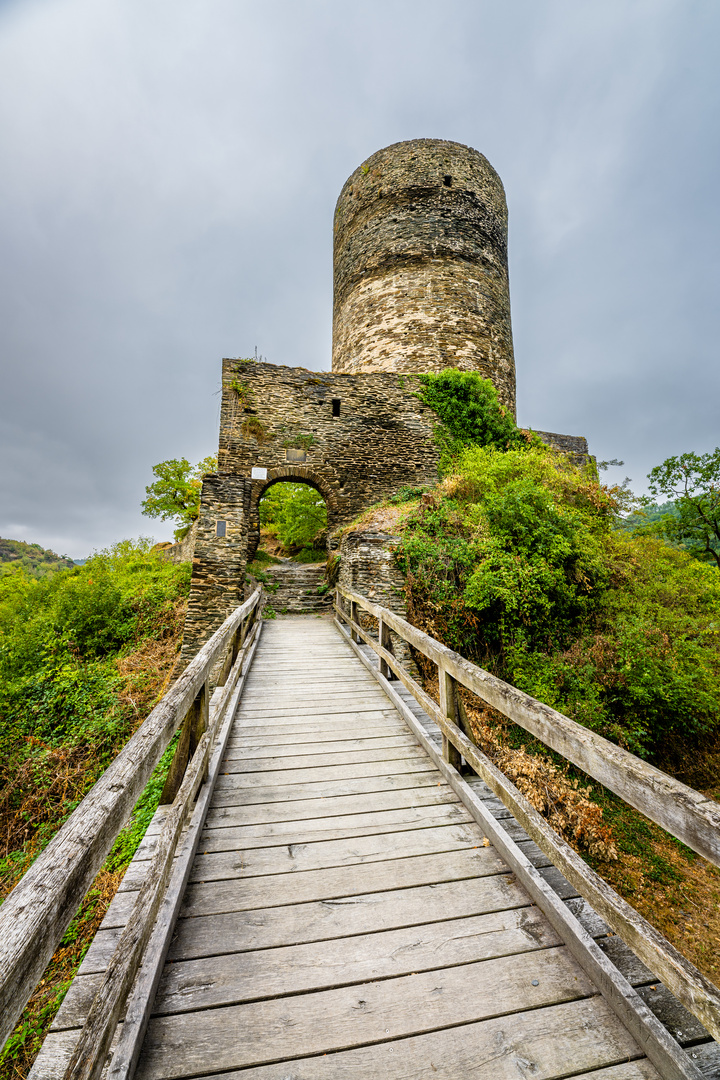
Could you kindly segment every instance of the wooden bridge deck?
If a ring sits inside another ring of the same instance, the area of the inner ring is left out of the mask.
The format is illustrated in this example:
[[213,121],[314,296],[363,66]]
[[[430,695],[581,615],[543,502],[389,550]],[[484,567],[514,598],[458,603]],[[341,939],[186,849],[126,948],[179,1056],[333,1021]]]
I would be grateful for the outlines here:
[[[148,1028],[137,1074],[139,1080],[212,1076],[265,1080],[318,1080],[328,1078],[532,1078],[579,1077],[596,1080],[649,1080],[658,1074],[430,761],[382,690],[326,618],[303,618],[266,623],[234,724]],[[31,1077],[60,1077],[138,886],[159,825],[155,820],[56,1019]],[[570,905],[575,892],[510,818],[525,852]],[[634,982],[653,979],[645,968]]]

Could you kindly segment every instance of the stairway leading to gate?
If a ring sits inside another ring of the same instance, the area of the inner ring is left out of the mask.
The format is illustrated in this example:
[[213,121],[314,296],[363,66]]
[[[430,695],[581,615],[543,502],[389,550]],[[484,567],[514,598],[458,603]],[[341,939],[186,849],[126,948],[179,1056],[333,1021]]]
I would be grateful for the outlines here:
[[283,559],[279,563],[269,566],[264,572],[263,576],[269,597],[269,604],[277,614],[310,614],[326,612],[331,609],[333,597],[332,591],[328,592],[325,577],[326,563],[301,564],[290,559]]
[[[574,1076],[595,1080],[657,1080],[658,1073],[444,780],[376,681],[325,617],[312,616],[266,622],[234,722],[150,1019],[136,1076],[141,1080],[226,1076],[236,1080],[306,1080],[423,1078],[509,1080]],[[55,1021],[31,1076],[59,1078],[140,883],[163,815],[159,812]],[[510,817],[505,823],[527,855],[568,904],[584,902]],[[475,790],[492,801],[490,790],[476,783]]]

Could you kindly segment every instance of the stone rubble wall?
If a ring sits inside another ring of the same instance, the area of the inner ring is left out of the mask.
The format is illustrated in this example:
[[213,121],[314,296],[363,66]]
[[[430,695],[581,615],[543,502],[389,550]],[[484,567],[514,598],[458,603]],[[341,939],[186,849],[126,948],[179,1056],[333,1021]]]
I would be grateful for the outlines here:
[[[194,550],[192,579],[183,639],[182,660],[187,663],[235,608],[245,599],[245,575],[247,556],[247,527],[250,486],[247,480],[242,477],[215,474],[204,477]],[[225,536],[218,537],[218,522],[225,522]]]
[[[351,520],[367,507],[394,494],[402,486],[423,486],[437,482],[439,457],[432,433],[438,417],[416,396],[422,387],[416,378],[387,374],[354,376],[225,359],[223,363],[223,385],[218,462],[219,472],[242,476],[252,482],[250,511],[251,555],[259,530],[257,508],[260,498],[272,481],[299,480],[315,486],[327,503],[329,529]],[[266,478],[252,480],[252,469],[266,469]],[[333,400],[339,403],[339,416],[333,416]]]
[[[359,530],[346,532],[342,535],[337,551],[340,561],[338,584],[343,588],[357,592],[372,602],[385,607],[405,619],[407,612],[404,593],[404,577],[395,561],[394,551],[399,538],[384,532]],[[406,667],[412,663],[409,646],[391,630],[391,637],[395,654]],[[377,637],[377,624],[366,615],[361,617],[361,625]]]
[[196,520],[192,525],[188,533],[179,541],[161,548],[161,552],[163,557],[174,563],[180,563],[192,561],[194,554],[195,545],[198,529],[198,524]]

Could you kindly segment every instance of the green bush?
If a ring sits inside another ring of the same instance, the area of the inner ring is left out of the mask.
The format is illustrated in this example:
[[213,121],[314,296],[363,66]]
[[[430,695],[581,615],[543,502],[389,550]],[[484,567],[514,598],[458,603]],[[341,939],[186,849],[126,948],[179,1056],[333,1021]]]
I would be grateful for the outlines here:
[[526,445],[525,449],[499,450],[492,446],[468,448],[458,454],[456,472],[410,516],[397,556],[407,578],[409,607],[414,620],[435,637],[527,692],[642,755],[658,754],[666,737],[693,737],[717,727],[720,716],[720,581],[717,572],[658,539],[619,532],[613,528],[624,493],[600,486],[588,470],[579,470],[545,447]]
[[422,402],[432,408],[440,420],[435,430],[435,439],[440,451],[440,469],[444,474],[452,469],[464,449],[471,445],[493,446],[500,449],[522,447],[539,440],[518,428],[512,417],[499,402],[495,388],[491,381],[483,378],[477,372],[467,372],[449,368],[442,372],[423,374],[417,377],[424,387],[419,396]]
[[124,652],[132,649],[148,636],[160,634],[178,599],[188,593],[190,564],[173,564],[151,550],[151,540],[125,541],[92,556],[82,567],[62,571],[38,581],[21,571],[0,577],[0,744],[6,763],[31,750],[27,739],[40,739],[51,745],[98,740],[101,745],[113,744],[115,736],[113,707],[120,678],[115,661]]

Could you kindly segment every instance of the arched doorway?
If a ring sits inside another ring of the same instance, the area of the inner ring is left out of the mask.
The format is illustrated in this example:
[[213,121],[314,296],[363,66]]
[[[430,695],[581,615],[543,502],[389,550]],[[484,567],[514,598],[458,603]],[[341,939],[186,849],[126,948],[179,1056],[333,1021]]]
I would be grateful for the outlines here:
[[307,562],[324,560],[326,556],[328,530],[334,526],[336,513],[332,495],[324,483],[307,469],[298,467],[269,470],[267,477],[254,483],[250,503],[247,557],[249,563],[259,550],[268,549],[271,535],[276,538],[273,553]]

